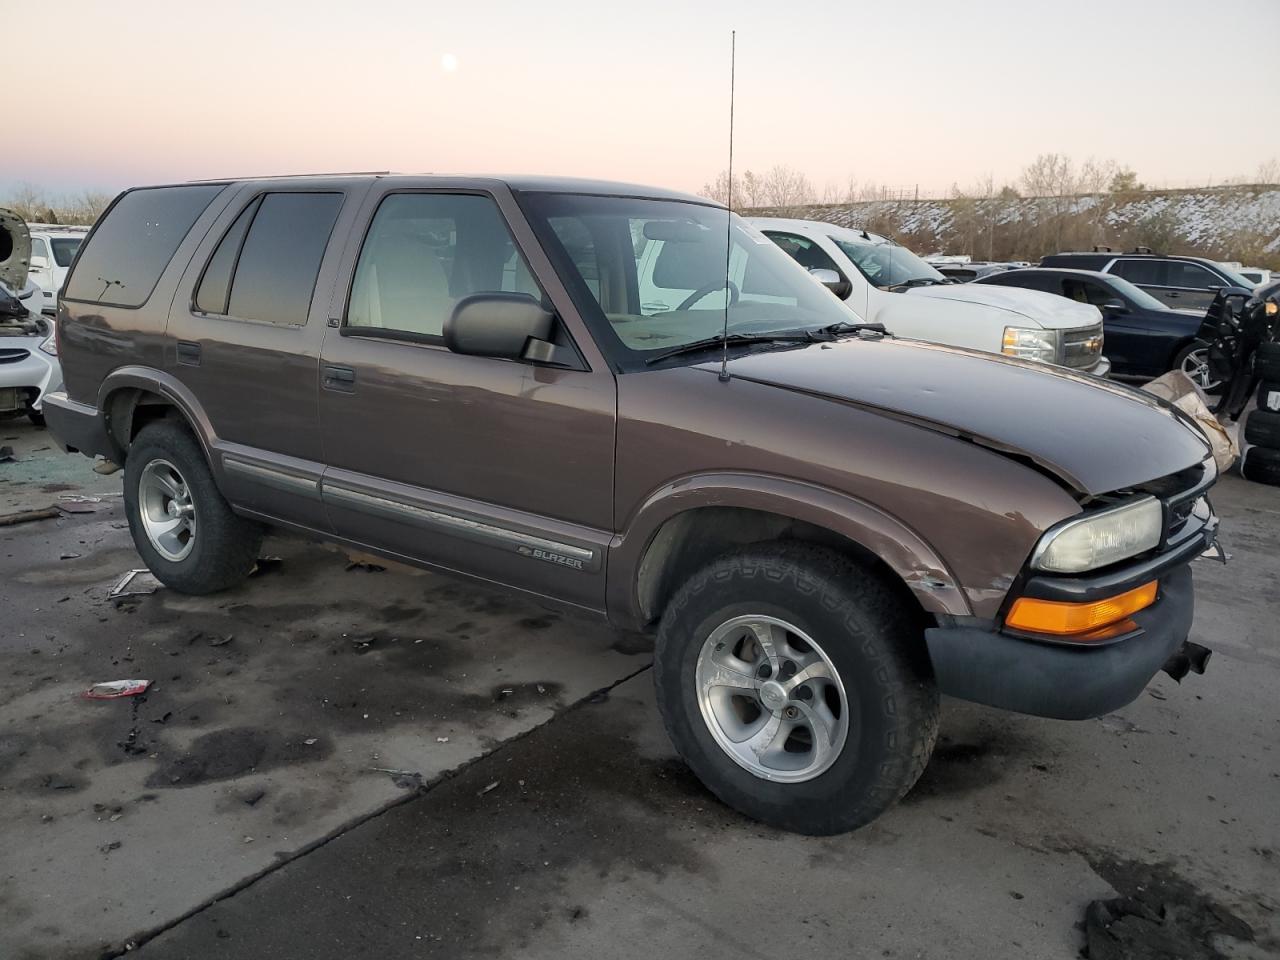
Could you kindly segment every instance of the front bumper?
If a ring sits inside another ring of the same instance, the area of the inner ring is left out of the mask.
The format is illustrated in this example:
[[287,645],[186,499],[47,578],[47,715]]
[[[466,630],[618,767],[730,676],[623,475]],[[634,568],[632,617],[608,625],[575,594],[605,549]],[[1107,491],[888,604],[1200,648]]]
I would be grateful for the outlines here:
[[941,693],[1025,714],[1060,719],[1085,719],[1106,714],[1132,702],[1188,637],[1194,612],[1193,576],[1190,566],[1185,564],[1159,578],[1158,600],[1151,606],[1130,616],[1139,629],[1116,641],[1098,645],[1040,642],[990,629],[967,626],[929,628],[924,634]]
[[41,412],[46,395],[50,392],[61,389],[63,385],[61,368],[57,357],[45,353],[38,348],[47,338],[46,334],[32,337],[22,336],[0,338],[0,347],[9,350],[26,350],[28,355],[16,361],[0,362],[0,388],[14,387],[34,391],[29,405],[32,410]]

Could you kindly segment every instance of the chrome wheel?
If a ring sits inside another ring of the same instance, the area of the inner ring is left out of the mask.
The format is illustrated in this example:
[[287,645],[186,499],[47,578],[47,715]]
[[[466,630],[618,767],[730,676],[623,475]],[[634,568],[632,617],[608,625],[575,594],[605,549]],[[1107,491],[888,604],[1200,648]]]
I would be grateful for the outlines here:
[[147,464],[139,478],[138,507],[141,523],[150,543],[163,558],[172,562],[178,562],[186,558],[193,548],[196,534],[196,518],[189,488],[181,473],[168,460],[156,459]]
[[1220,386],[1220,381],[1213,379],[1208,362],[1208,347],[1203,347],[1187,353],[1183,360],[1181,368],[1201,390],[1207,391],[1215,389]]
[[696,665],[697,698],[703,719],[717,744],[739,765],[759,778],[781,782],[802,782],[821,775],[838,759],[848,737],[850,709],[843,684],[831,660],[815,641],[792,624],[767,616],[741,616],[728,621],[713,630],[702,646]]

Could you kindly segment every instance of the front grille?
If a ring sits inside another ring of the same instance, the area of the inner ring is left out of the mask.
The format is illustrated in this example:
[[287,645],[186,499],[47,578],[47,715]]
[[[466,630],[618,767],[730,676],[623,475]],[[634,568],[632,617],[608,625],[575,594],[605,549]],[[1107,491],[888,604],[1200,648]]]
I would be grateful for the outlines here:
[[30,351],[25,349],[15,348],[4,348],[0,350],[0,364],[13,363],[20,362],[30,356]]
[[1088,368],[1093,366],[1102,355],[1104,338],[1102,324],[1063,331],[1063,365],[1073,368]]

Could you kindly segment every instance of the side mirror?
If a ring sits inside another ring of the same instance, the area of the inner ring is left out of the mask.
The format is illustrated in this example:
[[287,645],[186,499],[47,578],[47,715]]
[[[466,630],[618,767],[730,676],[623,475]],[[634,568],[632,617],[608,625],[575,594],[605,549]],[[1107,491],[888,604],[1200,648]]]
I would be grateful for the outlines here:
[[537,300],[525,294],[507,293],[481,293],[465,297],[458,301],[443,327],[444,344],[450,351],[461,354],[500,358],[551,361],[556,349],[551,342],[554,326],[554,315],[546,310]]
[[845,300],[852,291],[852,286],[848,281],[843,279],[837,271],[831,269],[814,267],[809,269],[810,275],[840,299]]
[[1126,303],[1118,298],[1105,301],[1101,306],[1101,310],[1104,316],[1114,316],[1128,313],[1129,309]]

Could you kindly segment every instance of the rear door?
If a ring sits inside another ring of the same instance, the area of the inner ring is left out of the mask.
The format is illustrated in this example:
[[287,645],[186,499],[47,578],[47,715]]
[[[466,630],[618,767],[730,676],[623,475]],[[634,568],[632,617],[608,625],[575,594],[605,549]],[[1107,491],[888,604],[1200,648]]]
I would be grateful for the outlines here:
[[[384,184],[368,198],[369,223],[345,257],[344,279],[335,293],[322,350],[319,404],[325,462],[324,498],[335,532],[355,543],[597,609],[604,608],[604,552],[611,537],[616,384],[508,192],[497,187],[411,190]],[[471,294],[502,291],[529,294],[557,312],[570,366],[558,367],[453,353],[443,346],[442,326],[458,300]]]
[[322,461],[316,406],[319,352],[341,246],[330,239],[346,235],[365,185],[339,182],[329,185],[250,184],[243,189],[206,237],[191,264],[170,316],[167,368],[196,399],[214,438],[212,457],[225,494],[237,505],[272,518],[326,531],[328,524],[319,493]]
[[1184,309],[1194,309],[1198,311],[1207,311],[1217,292],[1227,284],[1223,279],[1202,265],[1187,261],[1169,261],[1166,279],[1166,294],[1163,298],[1172,306]]

